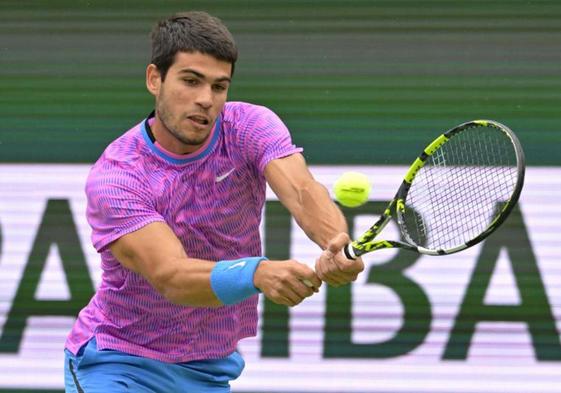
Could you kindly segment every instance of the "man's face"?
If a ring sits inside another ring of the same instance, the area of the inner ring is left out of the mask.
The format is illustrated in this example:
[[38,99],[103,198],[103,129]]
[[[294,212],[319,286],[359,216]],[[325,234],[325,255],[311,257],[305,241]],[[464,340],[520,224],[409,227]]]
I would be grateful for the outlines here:
[[[156,69],[152,71],[157,74],[150,76],[150,65],[147,76],[148,88],[156,98],[156,112],[159,120],[172,138],[168,138],[172,145],[167,147],[180,153],[186,153],[193,152],[205,142],[209,135],[220,112],[225,104],[230,83],[231,69],[231,64],[208,55],[197,52],[191,53],[179,52],[175,57],[175,61],[169,69],[163,83]],[[156,82],[151,89],[149,79]]]

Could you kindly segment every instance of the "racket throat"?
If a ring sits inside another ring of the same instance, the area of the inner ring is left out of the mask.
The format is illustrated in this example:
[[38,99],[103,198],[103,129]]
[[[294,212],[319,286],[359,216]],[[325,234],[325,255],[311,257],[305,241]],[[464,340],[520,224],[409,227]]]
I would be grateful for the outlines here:
[[357,240],[351,243],[346,245],[343,249],[345,256],[349,259],[354,260],[366,253],[376,249],[387,248],[382,244],[386,241],[373,242],[373,239],[382,231],[392,218],[392,211],[396,202],[394,198],[383,214],[374,225]]

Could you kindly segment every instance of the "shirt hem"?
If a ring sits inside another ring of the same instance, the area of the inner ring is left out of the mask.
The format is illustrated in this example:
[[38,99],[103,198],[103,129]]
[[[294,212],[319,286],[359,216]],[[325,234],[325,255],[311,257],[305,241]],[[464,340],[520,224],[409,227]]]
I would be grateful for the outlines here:
[[242,332],[234,340],[232,346],[220,351],[213,351],[196,354],[194,353],[181,356],[167,355],[157,351],[147,349],[143,347],[127,342],[114,342],[115,338],[111,336],[107,336],[98,333],[93,335],[77,349],[74,350],[67,345],[66,347],[72,354],[76,355],[81,347],[95,337],[98,350],[113,350],[122,352],[127,354],[151,359],[168,363],[182,363],[202,360],[215,359],[221,359],[227,357],[236,351],[238,341],[244,338],[256,336],[256,330],[251,331]]

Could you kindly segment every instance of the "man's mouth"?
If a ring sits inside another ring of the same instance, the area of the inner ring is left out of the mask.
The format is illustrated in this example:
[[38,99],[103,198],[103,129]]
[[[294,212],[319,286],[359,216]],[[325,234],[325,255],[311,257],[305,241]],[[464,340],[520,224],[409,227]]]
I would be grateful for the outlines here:
[[192,115],[187,118],[194,122],[201,125],[207,125],[209,124],[209,120],[206,116],[200,115]]

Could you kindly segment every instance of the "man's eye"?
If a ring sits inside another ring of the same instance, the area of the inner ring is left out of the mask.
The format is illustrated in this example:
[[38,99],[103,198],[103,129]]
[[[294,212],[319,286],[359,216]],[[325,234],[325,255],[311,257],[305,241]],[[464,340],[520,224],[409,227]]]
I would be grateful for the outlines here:
[[192,86],[196,86],[198,84],[198,80],[194,79],[184,79],[184,82],[188,85]]
[[226,86],[222,85],[215,85],[214,84],[213,89],[218,92],[222,92],[226,90]]

